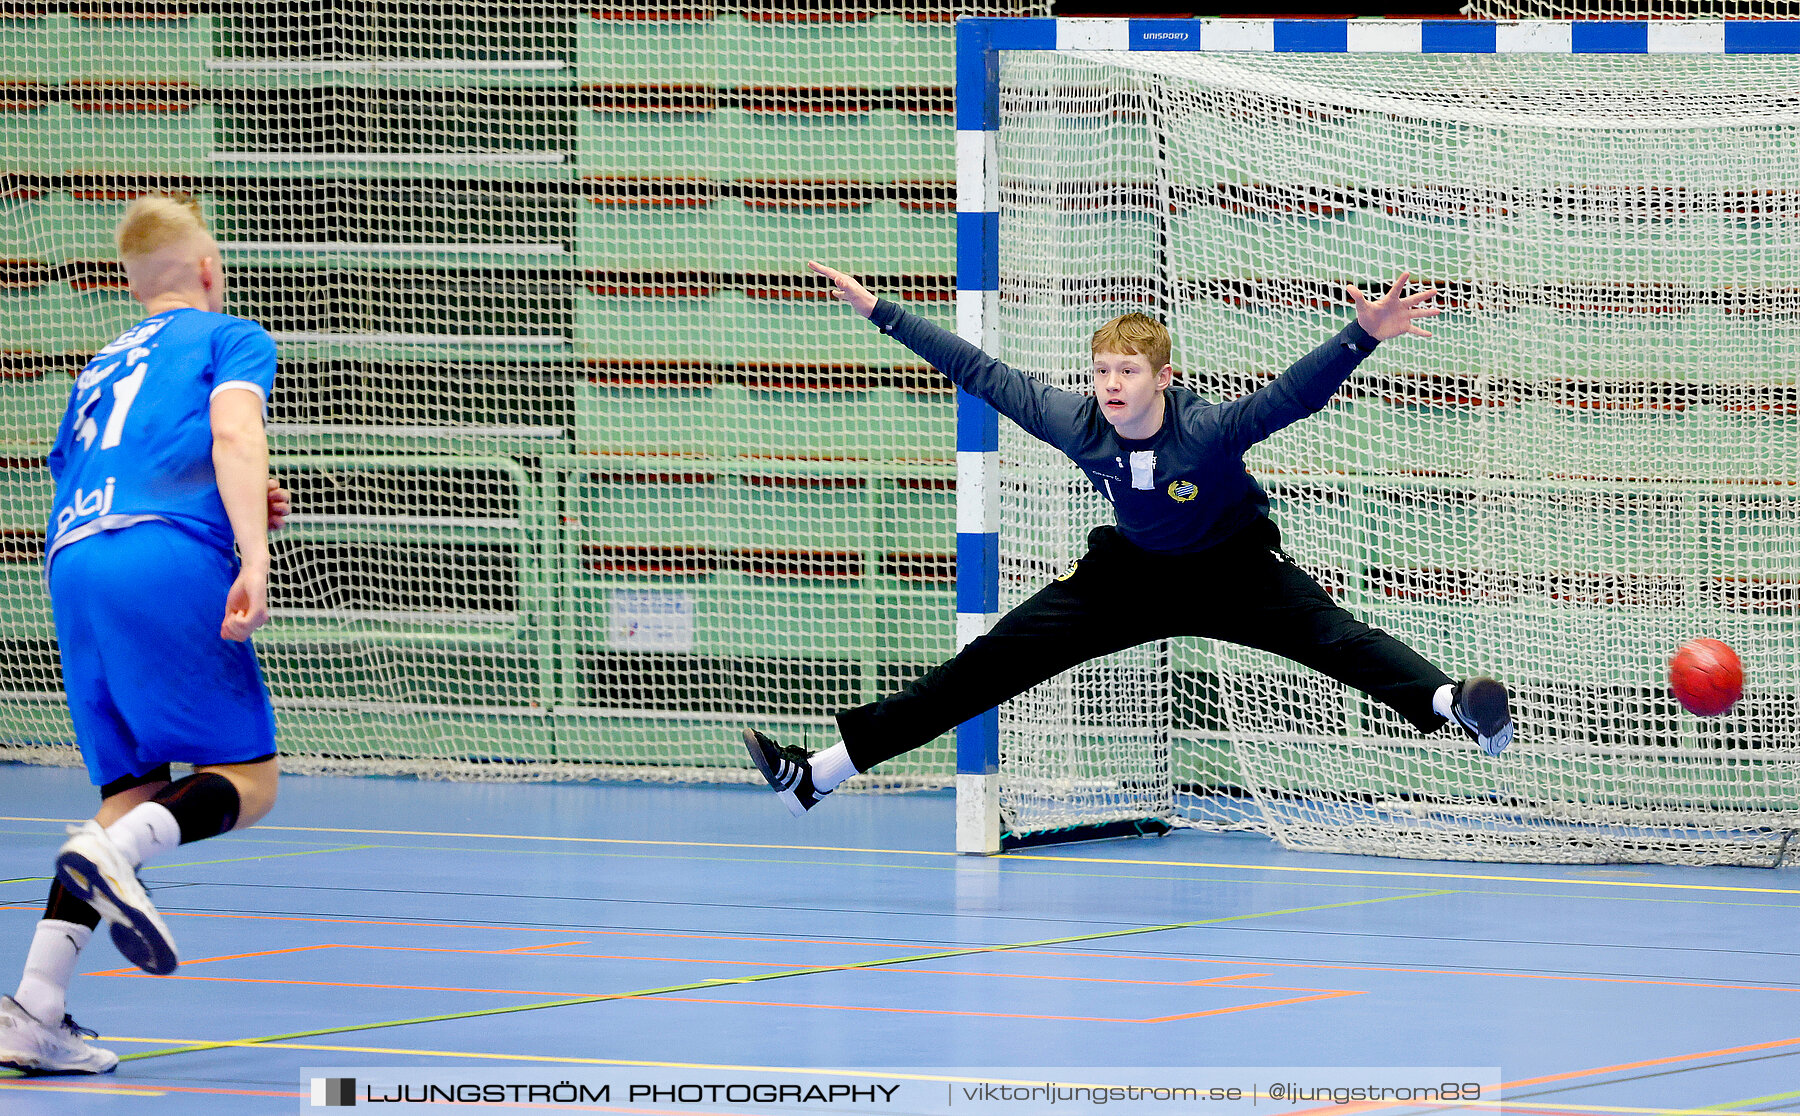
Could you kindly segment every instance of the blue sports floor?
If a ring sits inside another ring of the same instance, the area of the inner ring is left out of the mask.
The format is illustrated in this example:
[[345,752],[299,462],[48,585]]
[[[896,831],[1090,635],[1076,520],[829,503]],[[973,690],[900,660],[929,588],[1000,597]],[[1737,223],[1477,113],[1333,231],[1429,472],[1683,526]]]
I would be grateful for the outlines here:
[[[277,810],[259,828],[182,849],[143,874],[178,939],[184,965],[172,977],[152,978],[124,965],[102,931],[84,956],[69,1010],[126,1059],[111,1077],[0,1079],[0,1111],[7,1115],[293,1113],[309,1102],[302,1066],[916,1067],[928,1079],[1014,1067],[1497,1067],[1505,1101],[1468,1104],[1322,1104],[1315,1112],[1508,1112],[1538,1114],[1800,1113],[1800,872],[1652,867],[1553,867],[1422,862],[1287,853],[1260,837],[1192,834],[1071,846],[982,860],[951,854],[952,802],[948,795],[839,796],[797,821],[762,789],[595,785],[508,785],[286,777]],[[80,770],[0,765],[0,992],[14,984],[66,822],[89,816],[95,799]],[[722,1107],[614,1100],[598,1112],[714,1112]]]

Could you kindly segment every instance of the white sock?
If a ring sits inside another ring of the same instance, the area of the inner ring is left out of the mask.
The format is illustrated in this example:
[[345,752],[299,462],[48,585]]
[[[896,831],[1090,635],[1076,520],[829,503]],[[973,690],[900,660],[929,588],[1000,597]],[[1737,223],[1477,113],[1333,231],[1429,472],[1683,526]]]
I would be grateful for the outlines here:
[[829,792],[850,778],[859,773],[850,758],[845,744],[841,741],[832,747],[812,756],[810,762],[815,790],[819,793]]
[[180,826],[171,812],[159,802],[145,802],[135,807],[120,819],[106,828],[107,835],[134,866],[138,866],[179,846],[180,842]]
[[41,1022],[51,1026],[59,1025],[66,1012],[66,991],[73,974],[78,956],[89,940],[93,931],[87,927],[59,920],[45,919],[38,922],[29,950],[23,974],[14,999]]
[[1446,684],[1441,686],[1435,691],[1432,703],[1433,710],[1448,720],[1454,721],[1453,710],[1453,696],[1454,688],[1453,684]]

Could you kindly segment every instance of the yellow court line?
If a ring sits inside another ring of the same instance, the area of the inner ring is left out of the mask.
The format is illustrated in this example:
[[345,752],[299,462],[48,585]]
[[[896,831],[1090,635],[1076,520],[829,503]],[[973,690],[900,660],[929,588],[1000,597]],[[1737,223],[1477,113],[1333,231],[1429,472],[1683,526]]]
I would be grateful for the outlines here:
[[[1460,880],[1474,882],[1503,882],[1564,886],[1800,896],[1800,888],[1775,888],[1622,880],[1602,880],[1406,870],[1280,865],[1259,865],[1202,861],[1121,859],[1017,853],[1001,853],[984,859],[991,861],[1022,861],[1104,865],[1127,868],[1162,867],[1408,879]],[[846,853],[853,854],[960,858],[968,856],[951,850],[933,850],[744,842],[711,842],[515,834],[330,827],[258,826],[262,830],[286,832],[477,839],[601,845]],[[67,819],[0,816],[0,821],[59,822]]]
[[[354,851],[362,851],[379,847],[372,845],[348,845],[329,848],[255,854],[244,856],[175,863],[157,863],[155,869],[185,868],[265,860],[272,859]],[[0,880],[0,884],[39,882],[49,883],[51,876],[27,877],[10,880]]]
[[[1533,1112],[1554,1113],[1592,1113],[1613,1116],[1718,1116],[1721,1110],[1714,1108],[1681,1108],[1675,1109],[1656,1107],[1587,1105],[1548,1101],[1521,1101],[1508,1098],[1494,1101],[1443,1101],[1429,1103],[1479,1110],[1487,1109],[1527,1116]],[[1765,1110],[1757,1116],[1800,1116],[1792,1110]],[[1411,1104],[1403,1102],[1383,1107],[1396,1109],[1415,1107]],[[1374,1106],[1361,1110],[1371,1112],[1380,1110]],[[1360,1110],[1353,1106],[1343,1111],[1355,1112]],[[1307,1116],[1304,1112],[1293,1116]]]
[[[1800,896],[1800,888],[1756,888],[1739,886],[1604,880],[1556,879],[1464,873],[1273,865],[1248,865],[1218,862],[1097,858],[1016,853],[1003,853],[987,859],[1143,867],[1173,867],[1362,876],[1464,880],[1479,882],[1516,882],[1559,885],[1576,884],[1602,887],[1659,889],[1790,895]],[[928,850],[758,843],[708,842],[417,831],[291,827],[262,827],[287,831],[380,835],[479,838],[614,845],[822,852],[961,858],[967,855],[950,850]]]
[[42,1078],[0,1077],[0,1089],[23,1089],[54,1093],[79,1093],[147,1097],[159,1097],[167,1095],[164,1091],[141,1088],[64,1085],[60,1083],[44,1084]]
[[1800,1090],[1730,1102],[1723,1102],[1699,1110],[1712,1116],[1721,1113],[1729,1113],[1733,1110],[1766,1103],[1800,1099]]
[[[1563,1114],[1568,1113],[1592,1113],[1601,1116],[1720,1116],[1720,1110],[1705,1108],[1684,1108],[1674,1109],[1658,1107],[1589,1105],[1547,1101],[1523,1101],[1507,1098],[1496,1100],[1409,1102],[1385,1102],[1351,1103],[1344,1107],[1334,1103],[1327,1108],[1301,1111],[1291,1116],[1310,1116],[1314,1113],[1336,1112],[1363,1113],[1417,1108],[1420,1103],[1430,1104],[1435,1111],[1467,1110],[1500,1112],[1528,1116],[1533,1113]],[[1791,1110],[1769,1110],[1757,1116],[1800,1116]]]
[[[456,838],[658,847],[837,852],[845,852],[957,858],[966,855],[950,850],[928,850],[850,847],[823,845],[795,845],[760,842],[715,842],[517,834],[482,832],[402,830],[340,827],[311,827],[260,825],[254,827],[258,831]],[[80,819],[0,816],[0,821],[72,823]]]
[[185,868],[223,864],[354,851],[361,851],[381,847],[372,845],[347,845],[327,848],[282,852],[262,853],[239,857],[175,863],[158,862],[153,866],[157,870],[176,868]]

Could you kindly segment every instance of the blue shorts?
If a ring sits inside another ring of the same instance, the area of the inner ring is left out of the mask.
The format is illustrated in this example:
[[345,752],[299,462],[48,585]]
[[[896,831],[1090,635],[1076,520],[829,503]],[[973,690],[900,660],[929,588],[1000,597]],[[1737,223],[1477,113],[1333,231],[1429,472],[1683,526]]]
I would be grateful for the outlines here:
[[228,764],[255,761],[275,753],[275,723],[270,699],[252,646],[220,637],[227,593],[237,574],[237,558],[166,523],[151,522],[89,536],[58,551],[50,569],[50,589],[66,692],[76,736],[95,786],[146,773],[165,763]]

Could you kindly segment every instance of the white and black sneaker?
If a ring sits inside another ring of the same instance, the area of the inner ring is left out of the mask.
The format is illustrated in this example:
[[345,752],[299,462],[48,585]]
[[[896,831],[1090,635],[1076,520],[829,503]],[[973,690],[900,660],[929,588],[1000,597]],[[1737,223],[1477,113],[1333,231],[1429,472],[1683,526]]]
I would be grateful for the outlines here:
[[745,729],[743,735],[744,744],[752,760],[770,786],[784,802],[792,815],[799,817],[812,808],[828,792],[816,791],[810,763],[810,753],[797,746],[781,746],[754,729]]
[[1494,678],[1479,675],[1466,678],[1455,684],[1452,694],[1452,710],[1455,719],[1489,756],[1498,756],[1514,739],[1514,726],[1510,713],[1506,687]]
[[178,967],[176,943],[131,865],[97,821],[90,821],[70,829],[70,838],[60,849],[56,862],[57,878],[76,896],[94,908],[109,924],[110,935],[121,954],[142,970],[153,975],[168,975]]
[[27,1074],[97,1074],[111,1072],[118,1064],[118,1057],[111,1051],[93,1045],[86,1040],[96,1037],[95,1032],[79,1026],[66,1013],[60,1023],[53,1025],[41,1021],[10,996],[0,996],[0,1066],[14,1069]]

